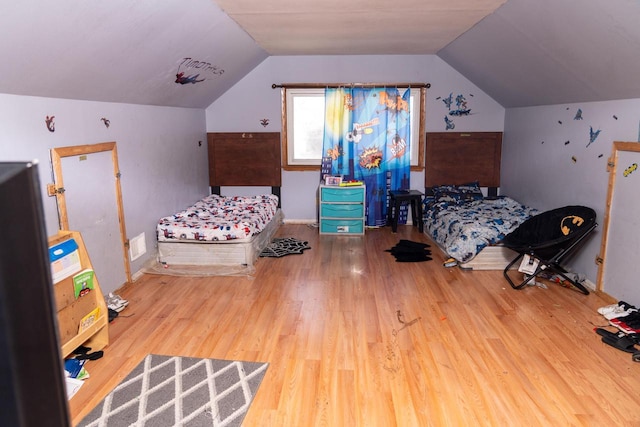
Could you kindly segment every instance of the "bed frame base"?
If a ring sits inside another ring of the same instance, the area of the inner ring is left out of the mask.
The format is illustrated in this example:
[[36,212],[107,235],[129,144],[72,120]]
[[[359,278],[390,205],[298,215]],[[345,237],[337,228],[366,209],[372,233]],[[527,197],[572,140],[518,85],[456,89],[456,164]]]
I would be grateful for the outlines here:
[[[497,245],[493,246],[488,246],[484,248],[471,260],[465,263],[458,264],[458,267],[464,270],[470,271],[475,270],[496,270],[503,271],[508,264],[512,261],[514,257],[518,255],[516,252],[502,245]],[[444,255],[447,259],[449,256],[445,249],[433,240],[425,230],[425,235],[431,239]]]
[[488,246],[483,248],[480,253],[467,263],[459,264],[459,268],[466,270],[504,270],[506,266],[510,263],[517,254],[517,253],[504,246]]
[[158,242],[158,261],[169,266],[182,265],[209,266],[234,266],[238,265],[253,266],[260,253],[271,241],[283,220],[282,210],[278,210],[272,221],[268,224],[262,232],[249,239],[244,239],[240,241],[200,242],[166,242],[162,241]]

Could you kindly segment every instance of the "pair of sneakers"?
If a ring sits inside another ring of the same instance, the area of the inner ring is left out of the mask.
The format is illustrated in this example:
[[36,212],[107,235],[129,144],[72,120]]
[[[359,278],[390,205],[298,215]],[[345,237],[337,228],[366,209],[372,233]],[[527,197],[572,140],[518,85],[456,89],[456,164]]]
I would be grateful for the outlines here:
[[113,293],[109,293],[107,299],[107,304],[108,308],[117,312],[121,312],[127,306],[129,302],[128,301]]
[[636,312],[639,310],[634,306],[629,304],[623,301],[619,301],[618,303],[603,307],[597,309],[598,313],[604,316],[608,320],[625,317],[634,312]]

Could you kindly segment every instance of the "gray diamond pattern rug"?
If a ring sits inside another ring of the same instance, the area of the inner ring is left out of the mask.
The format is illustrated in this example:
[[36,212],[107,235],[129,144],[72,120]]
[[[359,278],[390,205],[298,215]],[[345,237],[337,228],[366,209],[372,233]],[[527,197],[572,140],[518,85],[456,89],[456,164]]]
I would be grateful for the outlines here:
[[289,237],[285,238],[274,238],[264,250],[258,255],[261,257],[280,257],[292,254],[302,254],[305,249],[310,249],[308,242]]
[[268,367],[267,363],[250,362],[165,356],[151,354],[146,357],[101,403],[77,425],[86,427],[101,426],[121,427],[126,426],[183,426],[187,427],[214,426],[240,426]]

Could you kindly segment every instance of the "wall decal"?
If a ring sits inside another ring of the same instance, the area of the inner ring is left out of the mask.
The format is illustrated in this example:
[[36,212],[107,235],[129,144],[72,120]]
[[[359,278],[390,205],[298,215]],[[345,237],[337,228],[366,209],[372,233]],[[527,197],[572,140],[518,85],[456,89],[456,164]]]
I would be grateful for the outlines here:
[[637,170],[638,166],[637,163],[633,163],[633,164],[626,168],[624,172],[623,171],[623,176],[626,177],[628,176],[636,170]]
[[189,83],[193,84],[201,82],[206,80],[203,78],[198,80],[199,74],[196,74],[187,76],[186,77],[184,72],[180,72],[176,74],[176,78],[175,83],[181,84],[182,85],[189,84]]
[[224,69],[221,68],[208,62],[195,60],[189,57],[185,57],[179,64],[177,70],[175,83],[183,85],[188,84],[195,84],[206,80],[207,76],[212,77],[219,76],[224,73]]
[[261,125],[264,127],[268,126],[269,124],[269,119],[265,118],[264,118],[260,120]]
[[613,115],[613,118],[616,120],[618,120],[618,117],[615,115]]
[[444,119],[446,126],[446,130],[451,130],[455,128],[455,125],[453,121],[451,120],[446,116],[445,115]]
[[571,143],[570,142],[569,140],[568,140],[567,141],[566,140],[564,144],[565,146]]
[[470,114],[471,110],[467,105],[467,102],[465,98],[462,94],[457,95],[455,99],[456,108],[454,110],[452,107],[453,101],[452,96],[452,92],[447,98],[443,99],[443,101],[449,110],[449,115],[454,116],[466,116]]
[[558,122],[561,126],[563,123],[563,122],[559,120],[558,121]]
[[582,111],[579,107],[574,117],[574,120],[583,120],[582,113]]
[[[455,117],[460,117],[469,116],[471,113],[471,108],[469,108],[467,100],[463,94],[458,94],[454,100],[453,93],[450,93],[448,97],[445,98],[439,97],[436,99],[441,99],[445,105],[448,111],[448,116]],[[456,128],[452,118],[445,116],[444,120],[446,126],[446,130],[450,130]],[[473,94],[469,94],[469,96],[473,97]]]
[[589,143],[585,146],[587,147],[593,143],[597,138],[599,135],[601,131],[599,128],[597,131],[594,131],[592,127],[590,125],[590,138]]
[[55,132],[55,124],[54,122],[55,116],[46,116],[45,121],[47,128],[50,132]]
[[577,162],[577,158],[574,156],[571,157],[573,163],[576,163]]
[[100,120],[103,122],[106,128],[109,128],[110,124],[110,120],[104,117],[103,116]]
[[603,156],[603,154],[601,154],[597,156],[599,157],[597,158],[602,158]]

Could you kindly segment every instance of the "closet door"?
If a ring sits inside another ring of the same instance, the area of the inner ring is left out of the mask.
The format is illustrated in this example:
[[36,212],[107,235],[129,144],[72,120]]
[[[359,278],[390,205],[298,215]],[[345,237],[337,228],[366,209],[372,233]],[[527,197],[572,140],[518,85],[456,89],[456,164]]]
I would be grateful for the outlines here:
[[98,144],[53,148],[51,152],[55,181],[54,193],[57,200],[60,226],[60,230],[69,230],[80,231],[87,247],[94,269],[99,278],[102,289],[106,294],[131,281],[131,277],[125,226],[116,143],[108,142]]
[[107,293],[119,288],[127,282],[123,260],[121,239],[114,181],[114,176],[111,153],[105,151],[80,156],[66,157],[62,159],[62,168],[64,175],[66,202],[69,230],[80,231],[84,240],[94,268],[99,278],[100,284]]
[[606,214],[600,256],[601,260],[598,276],[598,289],[610,295],[633,304],[640,304],[640,263],[637,258],[640,253],[640,199],[638,191],[640,187],[640,143],[632,142],[614,142],[612,155],[609,161],[609,184]]

